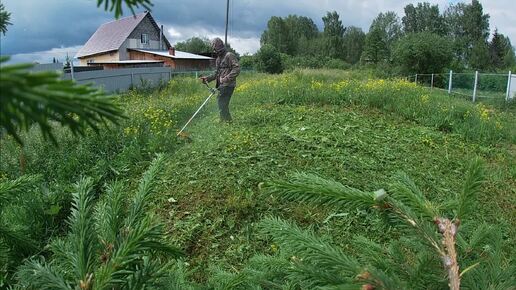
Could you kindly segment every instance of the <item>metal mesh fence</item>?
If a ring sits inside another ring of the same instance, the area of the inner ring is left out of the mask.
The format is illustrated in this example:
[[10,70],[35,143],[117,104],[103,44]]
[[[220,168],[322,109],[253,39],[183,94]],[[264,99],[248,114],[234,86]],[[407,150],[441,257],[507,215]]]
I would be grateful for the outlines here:
[[477,72],[469,73],[455,73],[450,71],[449,73],[433,74],[418,74],[408,77],[408,79],[415,82],[419,85],[433,89],[445,91],[456,96],[474,101],[483,100],[489,100],[493,102],[502,102],[516,99],[516,76],[509,72],[508,74],[490,73],[481,73]]
[[508,80],[508,76],[499,74],[479,74],[478,81],[478,90],[476,98],[480,99],[484,99],[505,100],[506,96]]

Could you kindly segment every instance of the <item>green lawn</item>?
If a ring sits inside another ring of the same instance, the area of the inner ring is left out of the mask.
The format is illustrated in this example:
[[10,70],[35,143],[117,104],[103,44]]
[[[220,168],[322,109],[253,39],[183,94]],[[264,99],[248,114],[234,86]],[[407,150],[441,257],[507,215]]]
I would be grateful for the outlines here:
[[[168,160],[159,189],[161,193],[154,207],[161,219],[166,222],[169,239],[185,250],[188,267],[196,281],[206,281],[215,266],[234,271],[242,268],[248,258],[258,253],[272,253],[277,249],[269,240],[256,234],[255,224],[266,216],[278,216],[295,221],[303,227],[313,227],[317,233],[328,235],[344,249],[353,249],[351,242],[355,235],[363,235],[381,243],[399,237],[399,231],[377,222],[382,218],[373,212],[362,211],[341,212],[294,203],[281,202],[262,188],[269,181],[289,178],[290,174],[297,172],[315,173],[363,190],[386,188],[396,173],[404,172],[413,178],[431,201],[441,201],[461,190],[466,164],[475,157],[481,157],[486,163],[487,181],[483,187],[474,220],[499,225],[504,237],[507,257],[512,257],[516,233],[516,131],[514,111],[494,105],[476,104],[399,80],[368,80],[368,76],[357,72],[318,70],[301,70],[281,75],[245,74],[241,76],[231,106],[234,122],[230,124],[219,124],[216,102],[212,100],[187,130],[191,140],[180,140],[174,135],[208,94],[207,90],[193,78],[177,77],[163,90],[151,92],[130,92],[119,97],[128,117],[120,126],[81,138],[72,137],[66,130],[58,128],[59,149],[43,142],[36,127],[25,136],[26,146],[23,151],[10,139],[1,140],[0,179],[12,179],[24,173],[43,175],[42,187],[51,198],[47,205],[58,210],[50,215],[54,229],[39,237],[43,244],[54,235],[59,235],[66,226],[63,220],[70,208],[70,187],[82,175],[92,176],[98,189],[111,180],[123,180],[135,187],[137,180],[156,152],[164,152]],[[26,160],[23,169],[19,165],[20,155]]]
[[[188,130],[192,139],[174,152],[166,176],[166,188],[162,201],[157,207],[167,222],[174,240],[185,247],[189,255],[189,260],[198,278],[203,279],[209,266],[223,262],[227,268],[236,267],[258,251],[270,253],[270,244],[254,234],[253,224],[268,215],[281,216],[315,228],[319,232],[329,234],[345,248],[355,234],[362,234],[381,242],[391,239],[397,233],[388,228],[379,228],[377,215],[367,212],[337,212],[312,208],[301,204],[281,204],[272,196],[260,190],[261,183],[277,179],[287,179],[289,174],[298,171],[314,173],[340,181],[344,184],[366,190],[385,188],[394,174],[400,171],[408,173],[432,200],[439,201],[460,190],[467,162],[475,156],[482,156],[488,163],[488,180],[480,197],[482,206],[476,211],[478,220],[502,224],[507,238],[514,236],[515,182],[514,145],[506,141],[493,147],[466,140],[461,134],[443,132],[392,113],[360,104],[340,105],[313,102],[307,97],[303,100],[291,99],[275,91],[273,87],[257,86],[261,94],[254,92],[237,92],[232,102],[233,124],[218,124],[215,104],[207,108],[205,116],[195,121]],[[240,84],[244,88],[256,82],[266,82],[255,77],[244,77]]]

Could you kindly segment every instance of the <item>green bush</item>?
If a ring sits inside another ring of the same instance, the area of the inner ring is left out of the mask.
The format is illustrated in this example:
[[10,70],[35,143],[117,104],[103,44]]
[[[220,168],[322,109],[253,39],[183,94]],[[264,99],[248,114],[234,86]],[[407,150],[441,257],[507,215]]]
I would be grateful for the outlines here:
[[290,70],[297,68],[312,68],[310,69],[319,68],[323,68],[326,63],[332,59],[324,56],[318,55],[307,55],[291,56],[286,54],[282,54],[282,58],[286,68]]
[[346,70],[351,68],[351,65],[348,63],[340,59],[330,59],[324,66],[325,68],[332,69],[337,69]]
[[436,34],[425,32],[413,33],[408,34],[399,40],[395,45],[393,54],[395,63],[400,66],[405,74],[416,73],[437,73],[442,72],[445,67],[449,66],[452,59],[452,54],[449,40]]
[[241,56],[239,62],[241,68],[244,69],[254,69],[255,67],[255,56],[246,54],[246,55]]
[[278,74],[283,72],[284,68],[282,59],[280,54],[278,50],[274,46],[270,45],[264,45],[259,50],[256,55],[256,67],[258,71],[273,74]]

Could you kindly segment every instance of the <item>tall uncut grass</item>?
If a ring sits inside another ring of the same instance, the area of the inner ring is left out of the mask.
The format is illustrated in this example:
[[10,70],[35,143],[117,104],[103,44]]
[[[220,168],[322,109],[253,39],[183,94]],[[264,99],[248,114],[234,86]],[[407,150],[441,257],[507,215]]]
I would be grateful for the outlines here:
[[343,74],[338,74],[334,71],[325,71],[316,74],[312,71],[299,70],[292,73],[275,76],[266,76],[250,79],[240,84],[236,91],[250,99],[271,102],[279,101],[294,104],[305,104],[362,106],[400,115],[406,119],[422,125],[433,127],[441,131],[462,134],[467,140],[479,142],[488,145],[495,145],[499,142],[508,141],[515,142],[515,128],[511,124],[514,120],[514,115],[496,109],[483,103],[473,103],[469,101],[453,97],[441,92],[433,91],[402,79],[385,80],[381,79],[357,79],[353,73]]

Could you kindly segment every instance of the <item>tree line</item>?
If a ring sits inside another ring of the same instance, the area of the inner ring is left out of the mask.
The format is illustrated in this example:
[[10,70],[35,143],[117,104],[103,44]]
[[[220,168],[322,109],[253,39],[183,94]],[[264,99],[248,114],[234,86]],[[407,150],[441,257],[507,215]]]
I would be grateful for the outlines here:
[[368,65],[389,68],[400,73],[435,73],[447,68],[457,71],[473,70],[492,71],[508,69],[516,65],[515,53],[509,38],[495,29],[490,39],[489,14],[484,13],[482,5],[478,0],[474,0],[470,3],[459,3],[450,5],[441,13],[438,6],[426,2],[405,5],[404,14],[401,18],[393,11],[379,13],[372,22],[367,33],[360,28],[353,26],[344,27],[337,11],[329,12],[322,18],[324,25],[323,30],[319,31],[313,20],[305,16],[290,15],[284,18],[275,16],[271,17],[261,37],[261,47],[258,56],[264,51],[272,50],[285,55],[284,59],[296,59],[302,65],[310,66],[310,62],[320,64],[331,63],[331,60],[339,60],[350,65]]
[[[496,29],[490,38],[489,14],[484,13],[482,5],[478,0],[474,0],[470,3],[462,3],[452,4],[441,12],[439,6],[424,2],[406,5],[402,17],[391,11],[379,13],[373,20],[367,33],[357,26],[344,27],[337,11],[328,12],[323,18],[323,28],[321,32],[312,19],[306,16],[292,15],[285,17],[272,16],[260,38],[261,48],[255,56],[243,56],[242,65],[274,73],[281,72],[284,67],[309,67],[348,68],[352,66],[370,66],[396,73],[436,73],[448,68],[458,72],[471,70],[494,71],[510,69],[516,67],[516,59],[514,49],[509,38]],[[209,40],[195,37],[189,40],[177,44],[178,49],[196,53],[205,53],[210,51]]]

